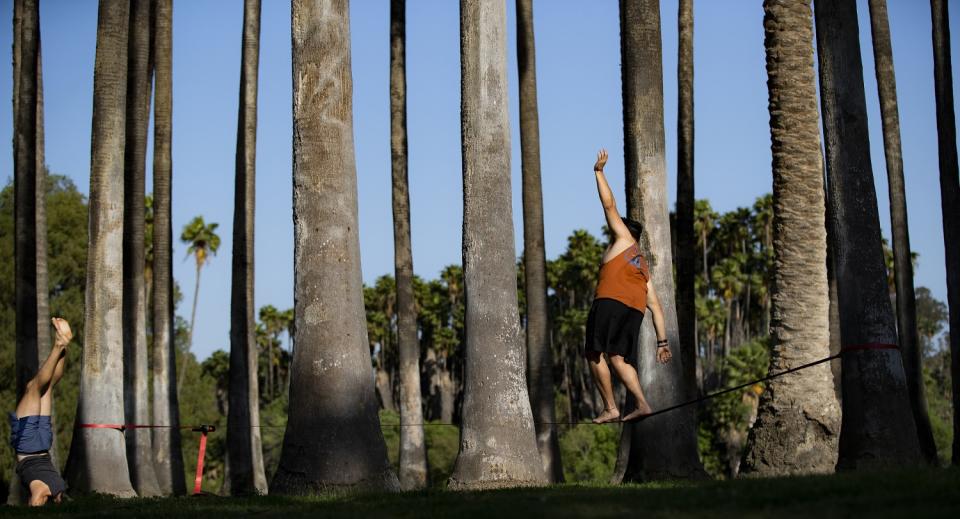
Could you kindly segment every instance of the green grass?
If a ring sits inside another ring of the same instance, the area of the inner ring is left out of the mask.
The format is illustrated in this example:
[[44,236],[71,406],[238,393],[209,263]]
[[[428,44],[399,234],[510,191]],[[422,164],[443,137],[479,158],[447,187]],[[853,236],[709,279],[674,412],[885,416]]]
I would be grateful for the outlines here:
[[80,498],[54,508],[38,510],[4,508],[0,512],[3,516],[26,516],[38,514],[65,514],[82,516],[117,515],[158,517],[247,515],[292,517],[303,516],[342,517],[409,517],[454,516],[460,519],[472,517],[583,517],[642,516],[646,518],[669,517],[813,517],[817,519],[852,516],[871,517],[960,517],[960,470],[925,470],[850,474],[827,476],[723,481],[656,483],[641,485],[563,485],[544,488],[473,492],[429,491],[399,494],[360,494],[305,498],[282,497],[234,498],[212,497],[119,500],[95,496]]

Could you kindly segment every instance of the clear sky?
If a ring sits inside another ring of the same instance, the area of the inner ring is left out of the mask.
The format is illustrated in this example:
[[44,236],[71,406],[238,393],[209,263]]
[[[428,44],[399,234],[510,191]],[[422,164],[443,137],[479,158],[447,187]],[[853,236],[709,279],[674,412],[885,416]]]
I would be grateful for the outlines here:
[[[570,231],[583,227],[598,235],[603,222],[591,172],[594,154],[601,145],[612,151],[608,172],[612,186],[623,186],[619,29],[617,1],[537,0],[534,6],[547,258],[561,254]],[[202,359],[216,349],[228,349],[232,206],[242,19],[241,0],[174,0],[173,224],[176,234],[195,214],[220,224],[221,250],[203,271],[193,349]],[[695,5],[695,57],[696,197],[708,199],[721,212],[752,204],[756,197],[771,190],[770,153],[761,0],[696,0]],[[455,0],[409,0],[407,18],[409,168],[414,264],[417,275],[434,279],[444,265],[460,262],[462,209],[459,101],[459,3]],[[262,10],[257,157],[256,304],[289,308],[293,305],[290,1],[264,0]],[[929,3],[916,0],[888,0],[897,80],[912,248],[921,255],[915,283],[929,287],[937,299],[946,300],[943,240],[939,189]],[[354,116],[363,277],[367,283],[393,270],[389,132],[389,1],[353,0],[350,13],[354,88]],[[71,177],[81,191],[88,194],[93,74],[98,3],[93,0],[41,0],[47,162],[53,172]],[[866,0],[858,0],[873,165],[882,227],[889,236],[887,187]],[[671,202],[675,196],[677,0],[661,1],[668,179]],[[507,0],[514,229],[519,255],[522,243],[522,226],[514,3]],[[12,178],[11,102],[0,102],[0,182]],[[176,243],[174,273],[186,296],[180,313],[187,316],[195,278],[193,261],[185,258],[186,245]],[[12,48],[12,0],[0,0],[0,49]],[[0,99],[11,99],[11,61],[4,58],[0,67]],[[958,3],[951,2],[951,26],[958,27]],[[955,31],[953,54],[959,53]]]

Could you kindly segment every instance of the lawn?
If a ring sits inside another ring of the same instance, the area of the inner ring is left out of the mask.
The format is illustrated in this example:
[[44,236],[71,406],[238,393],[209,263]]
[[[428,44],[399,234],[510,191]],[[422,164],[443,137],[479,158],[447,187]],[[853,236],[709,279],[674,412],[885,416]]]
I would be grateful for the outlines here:
[[960,517],[960,469],[927,470],[849,474],[827,476],[723,481],[658,483],[616,486],[562,485],[545,488],[473,492],[430,491],[389,495],[369,494],[308,498],[279,497],[227,498],[210,496],[182,498],[117,500],[103,497],[82,497],[55,508],[40,510],[1,508],[0,516],[30,516],[38,513],[90,516],[107,514],[142,517],[208,516],[217,518],[224,515],[355,517],[413,517],[454,516],[460,519],[471,517],[611,517],[615,516],[670,517],[814,517],[821,519],[832,517]]

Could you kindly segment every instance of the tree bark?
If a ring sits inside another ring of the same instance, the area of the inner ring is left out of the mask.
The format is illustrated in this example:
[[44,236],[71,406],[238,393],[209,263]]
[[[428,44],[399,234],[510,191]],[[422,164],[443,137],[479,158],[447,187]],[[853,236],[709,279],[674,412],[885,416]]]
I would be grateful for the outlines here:
[[231,313],[228,423],[227,428],[227,456],[230,460],[230,470],[224,484],[230,495],[266,494],[268,489],[264,468],[260,431],[258,373],[258,354],[255,333],[254,268],[255,180],[257,115],[257,97],[261,0],[245,0],[241,44],[241,68],[239,92],[232,252]]
[[696,247],[694,231],[695,182],[694,169],[694,86],[693,33],[694,15],[693,0],[680,0],[678,10],[678,30],[679,36],[678,59],[678,135],[677,140],[678,158],[676,214],[677,257],[676,265],[677,289],[677,312],[679,331],[679,346],[687,400],[697,397],[697,380],[696,371],[697,353],[695,289],[696,263]]
[[942,0],[931,0],[935,85],[937,116],[942,216],[943,220],[949,318],[953,412],[953,435],[952,462],[954,466],[960,465],[960,330],[960,262],[960,208],[960,181],[958,177],[958,164],[956,142],[956,127],[954,110],[952,68],[950,52],[950,41],[948,3]]
[[519,73],[520,133],[521,144],[524,239],[523,251],[526,312],[526,343],[528,367],[528,384],[537,437],[537,443],[544,470],[551,483],[563,482],[563,474],[557,433],[554,400],[554,383],[552,350],[550,342],[547,297],[542,188],[541,184],[539,132],[533,11],[532,0],[516,0],[517,40],[517,57]]
[[399,490],[399,482],[388,462],[377,411],[364,310],[357,224],[357,187],[352,124],[352,87],[348,9],[346,0],[294,0],[292,5],[294,254],[295,333],[297,346],[291,367],[289,416],[279,466],[271,484],[271,493],[302,494],[354,489]]
[[[830,212],[834,244],[842,349],[872,344],[897,345],[897,337],[894,317],[888,293],[881,243],[878,211],[870,155],[856,6],[853,2],[834,0],[817,0],[815,4],[816,31],[826,156]],[[920,454],[900,353],[891,349],[860,349],[846,351],[842,358],[842,428],[837,469],[863,469],[882,466],[913,464],[919,460]]]
[[[620,0],[621,51],[624,118],[624,153],[628,216],[640,222],[645,230],[640,243],[650,264],[651,278],[663,309],[667,337],[672,345],[680,345],[676,311],[666,181],[666,163],[664,143],[662,60],[659,0]],[[697,451],[695,408],[689,406],[684,408],[624,427],[624,434],[632,434],[631,449],[624,479],[628,481],[642,481],[667,478],[697,478],[705,476]],[[677,354],[669,364],[661,365],[655,359],[655,336],[651,318],[647,318],[641,332],[636,365],[645,395],[655,410],[682,402],[687,396],[688,382],[684,380],[683,356]]]
[[155,76],[153,181],[154,211],[152,288],[153,322],[153,359],[152,366],[153,402],[152,411],[154,423],[171,427],[152,430],[155,469],[160,490],[165,495],[184,495],[186,490],[181,444],[175,349],[172,249],[171,192],[172,182],[171,144],[172,134],[172,0],[155,0],[154,7],[152,42],[154,46]]
[[[133,0],[130,5],[126,107],[126,118],[124,166],[123,257],[123,318],[124,415],[126,423],[142,424],[150,423],[146,331],[146,302],[144,274],[145,256],[144,238],[145,222],[145,164],[152,83],[152,64],[150,60],[150,0]],[[125,432],[127,458],[132,486],[140,497],[153,497],[161,495],[152,461],[152,445],[150,431],[146,429],[132,429]]]
[[135,497],[130,481],[123,432],[111,429],[81,428],[80,423],[115,424],[123,421],[123,331],[122,323],[123,289],[123,189],[129,2],[118,0],[100,0],[95,64],[89,207],[89,237],[82,362],[78,407],[71,451],[66,470],[68,484],[74,492],[108,494],[120,497]]
[[526,381],[526,362],[518,317],[517,282],[511,203],[510,163],[510,141],[507,104],[506,0],[461,0],[461,103],[463,194],[463,260],[466,332],[464,394],[459,452],[448,484],[451,489],[481,489],[545,484],[547,480],[539,455]]
[[[820,144],[816,86],[814,67],[812,13],[808,3],[766,0],[764,20],[768,81],[773,183],[773,268],[770,373],[778,373],[829,356],[829,287],[826,270],[827,250],[823,164]],[[830,365],[821,364],[768,382],[760,400],[756,421],[750,431],[741,469],[742,473],[773,476],[833,472],[836,464],[840,425],[840,408],[835,395]]]
[[869,0],[869,6],[876,76],[879,95],[889,193],[893,252],[895,269],[897,329],[909,394],[921,450],[927,462],[933,464],[937,463],[937,451],[927,410],[919,335],[917,329],[917,320],[914,287],[914,279],[910,245],[901,149],[898,105],[891,39],[886,4],[886,0]]

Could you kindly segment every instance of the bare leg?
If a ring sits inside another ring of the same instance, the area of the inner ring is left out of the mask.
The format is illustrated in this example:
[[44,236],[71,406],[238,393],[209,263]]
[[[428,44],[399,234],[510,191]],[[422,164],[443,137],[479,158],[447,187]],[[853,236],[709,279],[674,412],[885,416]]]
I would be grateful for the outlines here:
[[[50,354],[38,371],[37,375],[27,383],[24,393],[17,405],[16,412],[18,418],[26,416],[43,414],[42,398],[51,388],[59,365],[60,369],[61,378],[63,369],[62,363],[66,350],[66,346],[57,344],[52,347]],[[47,398],[47,416],[50,411],[49,398]]]
[[54,388],[63,376],[66,354],[60,356],[56,364],[51,382],[49,384],[46,391],[42,394],[40,402],[40,416],[50,416],[52,413],[52,396]]
[[592,421],[595,423],[605,423],[614,421],[619,418],[619,411],[617,408],[613,392],[611,376],[606,361],[600,353],[591,351],[586,354],[595,383],[600,393],[604,404],[605,410]]
[[643,394],[636,369],[632,366],[620,355],[610,355],[610,361],[615,371],[627,389],[633,395],[637,405],[636,409],[622,418],[626,421],[646,414],[650,414],[652,411]]

